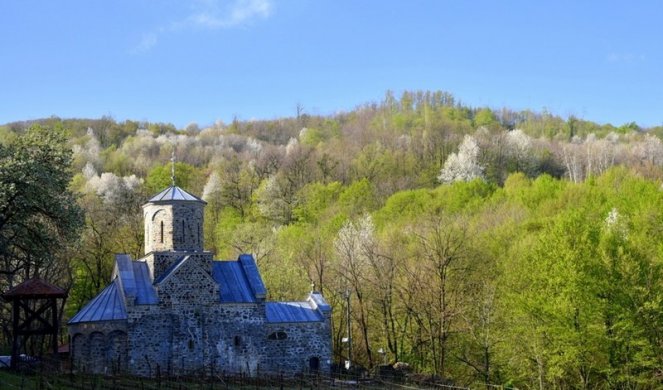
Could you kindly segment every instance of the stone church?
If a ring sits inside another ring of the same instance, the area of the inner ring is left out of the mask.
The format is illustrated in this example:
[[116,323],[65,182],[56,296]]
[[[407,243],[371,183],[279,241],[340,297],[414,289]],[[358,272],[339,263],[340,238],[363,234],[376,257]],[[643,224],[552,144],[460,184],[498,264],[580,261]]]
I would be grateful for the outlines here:
[[320,293],[312,292],[301,302],[266,302],[267,292],[254,259],[251,255],[242,255],[235,261],[218,261],[213,259],[213,253],[203,250],[203,215],[206,202],[174,185],[150,199],[143,207],[145,234],[145,256],[137,261],[124,254],[116,255],[112,282],[69,321],[70,347],[73,368],[81,372],[108,373],[121,372],[140,376],[234,374],[252,375],[295,375],[316,372],[329,373],[332,357],[330,316],[331,308]]

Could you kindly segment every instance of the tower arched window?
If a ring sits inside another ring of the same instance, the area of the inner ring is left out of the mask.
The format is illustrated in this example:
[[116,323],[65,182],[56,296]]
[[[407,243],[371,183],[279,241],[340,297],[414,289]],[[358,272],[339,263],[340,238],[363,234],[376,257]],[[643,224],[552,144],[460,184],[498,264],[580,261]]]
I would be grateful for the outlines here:
[[164,223],[162,220],[160,223],[160,242],[163,243],[164,241]]

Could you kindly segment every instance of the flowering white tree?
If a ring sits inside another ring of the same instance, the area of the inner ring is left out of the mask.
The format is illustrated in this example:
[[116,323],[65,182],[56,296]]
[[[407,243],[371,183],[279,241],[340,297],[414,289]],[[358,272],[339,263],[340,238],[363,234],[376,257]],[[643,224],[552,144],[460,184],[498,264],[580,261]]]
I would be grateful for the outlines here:
[[437,179],[443,183],[449,183],[459,181],[470,181],[477,178],[483,178],[483,172],[484,168],[478,163],[479,148],[475,138],[469,135],[466,135],[459,147],[459,152],[450,154],[445,163]]
[[209,178],[203,189],[202,199],[208,202],[219,198],[222,190],[222,185],[220,176],[214,171],[209,177]]
[[290,155],[297,149],[299,145],[299,141],[295,138],[290,138],[290,139],[287,145],[286,146],[286,155]]
[[82,161],[86,162],[95,166],[102,166],[100,153],[101,151],[101,145],[92,128],[88,128],[87,133],[87,142],[83,145],[74,144],[72,148],[75,160]]
[[114,205],[119,205],[125,203],[128,197],[135,196],[144,181],[135,175],[120,177],[111,172],[105,172],[100,175],[91,175],[94,172],[86,165],[84,171],[84,175],[90,175],[86,186],[88,192],[96,193],[102,199],[105,204]]
[[509,150],[514,156],[520,160],[526,159],[529,155],[531,151],[532,146],[532,142],[531,138],[520,129],[515,129],[506,133],[506,139]]
[[646,134],[642,141],[635,143],[633,147],[633,153],[636,158],[642,162],[649,163],[653,165],[661,165],[663,162],[663,144],[657,136],[650,134]]
[[347,291],[353,294],[356,300],[355,309],[361,333],[363,345],[370,364],[372,364],[371,353],[369,342],[368,311],[368,302],[370,298],[368,278],[371,253],[375,250],[376,243],[374,237],[374,226],[370,215],[366,215],[357,222],[347,221],[339,231],[334,243],[334,249],[340,261],[340,273],[346,284]]
[[345,267],[352,268],[359,265],[364,266],[368,260],[366,260],[368,249],[375,245],[374,232],[375,228],[370,215],[365,215],[362,219],[355,223],[349,220],[343,226],[339,231],[337,237],[334,242],[334,247],[338,256],[346,262]]
[[295,193],[292,189],[290,183],[280,175],[271,175],[268,179],[264,180],[260,187],[257,189],[256,194],[258,209],[261,215],[279,224],[288,224],[292,218],[292,211],[295,204]]
[[616,208],[613,208],[608,214],[604,221],[604,227],[609,231],[618,235],[623,239],[628,239],[628,227],[626,222],[623,217]]

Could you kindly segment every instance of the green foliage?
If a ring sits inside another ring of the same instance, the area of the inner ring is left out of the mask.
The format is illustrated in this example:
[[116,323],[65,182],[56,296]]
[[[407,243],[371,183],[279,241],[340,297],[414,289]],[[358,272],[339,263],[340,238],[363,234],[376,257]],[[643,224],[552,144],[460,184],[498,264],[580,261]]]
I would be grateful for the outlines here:
[[[188,191],[199,192],[202,181],[202,174],[192,165],[181,162],[175,162],[175,184],[182,188],[186,188]],[[172,185],[172,168],[171,164],[165,164],[153,168],[147,175],[145,182],[146,189],[151,193],[156,193]]]
[[216,254],[218,258],[227,259],[233,259],[237,257],[237,253],[236,249],[232,247],[232,235],[236,228],[242,223],[242,219],[236,209],[227,207],[222,210],[218,219],[218,223],[214,228],[214,236],[215,246],[219,249]]
[[[139,203],[171,184],[171,165],[166,163],[175,144],[181,159],[176,165],[177,185],[201,196],[206,177],[205,242],[218,258],[234,260],[241,251],[255,254],[272,299],[301,299],[314,282],[332,304],[335,354],[343,357],[341,340],[346,326],[343,292],[350,289],[355,361],[368,367],[382,361],[376,350],[383,347],[388,361],[407,361],[417,371],[440,375],[462,387],[485,383],[522,388],[660,388],[663,346],[663,228],[663,151],[656,127],[646,135],[634,122],[620,127],[542,112],[478,109],[461,104],[445,91],[403,91],[346,113],[234,122],[180,132],[170,124],[124,121],[49,118],[39,122],[54,128],[64,125],[71,130],[66,148],[64,133],[32,129],[27,121],[0,126],[0,205],[11,204],[18,213],[0,212],[0,219],[17,215],[29,222],[2,236],[3,267],[28,275],[46,271],[67,286],[73,276],[69,313],[82,305],[109,282],[113,252],[127,252],[141,256],[142,229]],[[437,175],[466,134],[477,139],[486,179],[438,186]],[[118,183],[133,174],[134,199],[111,207],[90,187],[106,171],[121,177],[103,183]],[[50,213],[40,215],[31,201],[58,205],[55,215],[71,222],[55,223]],[[73,222],[81,223],[80,207],[88,214],[83,234],[77,241]],[[15,189],[21,187],[21,202],[14,202]],[[98,175],[93,178],[86,163],[92,163]],[[79,246],[67,257],[68,243]],[[28,246],[38,257],[21,253]],[[66,167],[74,160],[75,177]],[[76,198],[67,189],[86,193]],[[295,137],[300,144],[286,146]]]
[[38,275],[44,278],[53,279],[67,275],[67,264],[58,262],[66,251],[75,241],[83,224],[83,213],[76,203],[76,197],[68,188],[72,176],[70,168],[72,153],[66,142],[66,132],[60,127],[49,129],[35,125],[6,145],[0,144],[0,260],[8,280],[16,282]]
[[293,210],[293,214],[298,222],[306,222],[310,223],[323,219],[327,210],[332,209],[333,204],[336,202],[342,189],[342,185],[338,182],[334,182],[328,184],[316,183],[312,183],[304,187],[299,191],[298,196],[299,201],[297,207]]
[[362,179],[351,184],[340,193],[338,201],[340,208],[348,214],[346,215],[354,216],[373,211],[378,207],[378,201],[372,183],[366,179]]
[[478,110],[474,115],[474,126],[476,127],[487,126],[491,126],[497,124],[497,119],[493,111],[487,108],[483,108]]
[[120,151],[113,145],[102,151],[102,156],[105,162],[104,167],[104,171],[108,172],[112,172],[118,175],[123,176],[135,174],[135,168],[131,161],[129,157]]
[[424,189],[415,190],[402,191],[395,194],[388,198],[384,206],[376,212],[375,217],[376,225],[380,227],[387,226],[392,223],[403,221],[412,221],[420,217],[425,214],[427,210],[431,210],[434,206],[434,199],[432,191]]
[[447,213],[454,213],[462,211],[469,211],[475,208],[482,206],[485,201],[489,199],[496,189],[496,186],[479,179],[468,182],[455,182],[450,185],[442,185],[436,188],[433,192],[436,201],[432,211],[438,213],[443,211]]
[[301,129],[299,139],[301,144],[315,147],[322,143],[334,138],[338,138],[341,136],[339,122],[327,119],[323,122],[320,128],[314,128],[310,127]]

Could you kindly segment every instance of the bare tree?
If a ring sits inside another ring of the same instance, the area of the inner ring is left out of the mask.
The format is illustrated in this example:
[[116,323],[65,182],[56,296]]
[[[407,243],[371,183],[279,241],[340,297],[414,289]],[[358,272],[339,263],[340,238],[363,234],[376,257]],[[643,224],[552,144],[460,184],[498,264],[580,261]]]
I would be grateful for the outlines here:
[[459,280],[463,278],[463,262],[467,257],[467,230],[464,222],[457,219],[437,217],[414,229],[412,233],[418,249],[414,267],[408,267],[408,281],[406,291],[408,298],[409,310],[418,326],[420,337],[415,338],[415,345],[422,355],[430,354],[435,373],[443,377],[446,373],[446,366],[448,355],[448,343],[454,323],[462,313],[462,284]]

